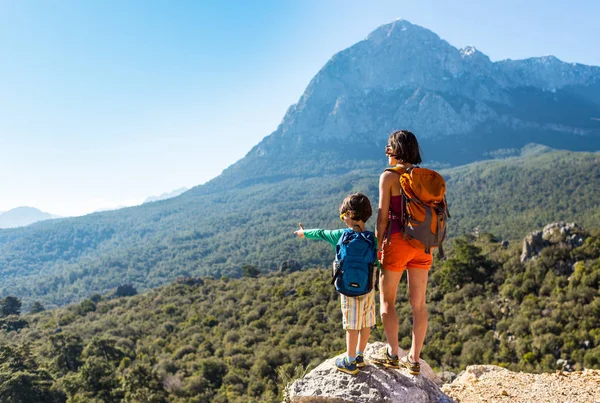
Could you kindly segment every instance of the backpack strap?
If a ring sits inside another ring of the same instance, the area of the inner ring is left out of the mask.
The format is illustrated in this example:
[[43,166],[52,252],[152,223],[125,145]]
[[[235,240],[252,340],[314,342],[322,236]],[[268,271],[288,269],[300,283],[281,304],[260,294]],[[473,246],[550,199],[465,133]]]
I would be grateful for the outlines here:
[[342,271],[341,268],[342,267],[341,263],[336,261],[336,268],[335,272],[332,277],[331,284],[332,285],[334,284],[336,280],[340,275]]
[[338,277],[339,277],[342,271],[343,260],[339,259],[341,245],[348,242],[348,239],[352,230],[347,229],[343,232],[336,246],[336,257],[334,263],[335,269],[332,276],[331,283],[333,285]]
[[[390,212],[388,212],[388,222],[386,228],[386,235],[384,239],[384,243],[392,244],[391,243],[391,226],[392,228],[391,222],[392,218]],[[407,170],[398,167],[394,167],[392,168],[386,168],[384,172],[387,171],[395,173],[399,175],[403,175],[401,174],[407,171]],[[401,202],[405,203],[406,198],[401,186],[401,194],[403,197],[403,201]],[[405,207],[403,205],[403,211],[405,211]],[[391,200],[390,202],[390,207],[391,205]]]
[[393,167],[391,168],[387,168],[383,171],[387,171],[396,173],[400,175],[402,173],[404,173],[400,171],[406,171],[402,168],[397,167]]
[[446,257],[443,248],[442,244],[440,243],[438,247],[438,257],[442,260],[446,260]]
[[359,231],[355,231],[355,232],[362,233],[362,229],[358,224],[354,224],[356,225],[353,225],[352,229],[354,232],[354,228],[357,227],[358,227]]

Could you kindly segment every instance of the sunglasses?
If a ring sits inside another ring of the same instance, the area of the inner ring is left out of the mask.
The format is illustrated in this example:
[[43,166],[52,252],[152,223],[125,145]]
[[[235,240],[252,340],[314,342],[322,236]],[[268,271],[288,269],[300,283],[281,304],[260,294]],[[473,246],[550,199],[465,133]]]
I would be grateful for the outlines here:
[[344,221],[344,220],[348,214],[350,212],[345,212],[340,215],[340,219],[343,223]]

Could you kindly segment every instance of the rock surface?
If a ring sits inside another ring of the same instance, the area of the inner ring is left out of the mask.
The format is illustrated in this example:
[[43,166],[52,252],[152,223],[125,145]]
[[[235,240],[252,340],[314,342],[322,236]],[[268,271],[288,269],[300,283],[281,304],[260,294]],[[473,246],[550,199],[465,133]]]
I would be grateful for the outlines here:
[[535,231],[531,233],[524,239],[521,257],[521,263],[536,258],[544,248],[554,245],[561,244],[570,249],[577,247],[582,245],[585,239],[580,226],[575,223],[570,223],[556,222],[548,225],[540,231]]
[[[314,403],[411,402],[445,402],[468,403],[493,402],[528,403],[536,402],[600,403],[600,370],[587,369],[583,371],[534,374],[512,371],[493,365],[475,365],[467,367],[452,383],[448,383],[439,388],[440,380],[422,359],[422,375],[416,377],[409,374],[407,370],[391,370],[368,364],[358,375],[353,376],[337,371],[334,366],[335,357],[323,363],[301,379],[288,386],[285,402],[304,403]],[[368,346],[366,354],[366,359],[385,345],[379,342]]]
[[[431,402],[448,403],[454,401],[439,389],[441,382],[426,362],[421,359],[421,376],[410,375],[408,370],[402,369],[396,370],[380,367],[369,363],[370,357],[386,345],[384,343],[378,342],[367,346],[365,357],[368,365],[354,376],[340,372],[335,367],[335,357],[326,361],[302,378],[295,381],[288,387],[286,401],[295,403],[324,402],[348,402],[364,403],[402,402],[421,403]],[[407,352],[401,350],[399,355],[404,356]]]
[[453,382],[442,387],[444,392],[458,403],[501,402],[520,403],[541,402],[598,403],[600,399],[600,370],[587,370],[576,372],[562,372],[537,374],[517,373],[492,365],[475,365],[469,367]]

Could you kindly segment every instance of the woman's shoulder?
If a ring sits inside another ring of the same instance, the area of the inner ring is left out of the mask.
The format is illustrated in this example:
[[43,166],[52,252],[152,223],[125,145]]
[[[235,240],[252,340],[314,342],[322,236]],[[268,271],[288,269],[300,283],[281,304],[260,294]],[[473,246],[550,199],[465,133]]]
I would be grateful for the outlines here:
[[394,170],[390,169],[387,169],[382,172],[380,176],[380,180],[383,182],[387,182],[398,181],[399,175],[399,173]]

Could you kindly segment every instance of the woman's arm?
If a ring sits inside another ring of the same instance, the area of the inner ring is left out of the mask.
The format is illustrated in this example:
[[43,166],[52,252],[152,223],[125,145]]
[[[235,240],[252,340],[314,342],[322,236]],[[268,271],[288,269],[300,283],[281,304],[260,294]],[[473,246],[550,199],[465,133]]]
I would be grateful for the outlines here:
[[380,251],[383,247],[383,240],[387,229],[389,212],[391,197],[391,189],[393,182],[398,180],[398,175],[392,172],[386,171],[381,174],[379,184],[379,203],[377,219],[376,232],[377,244]]

